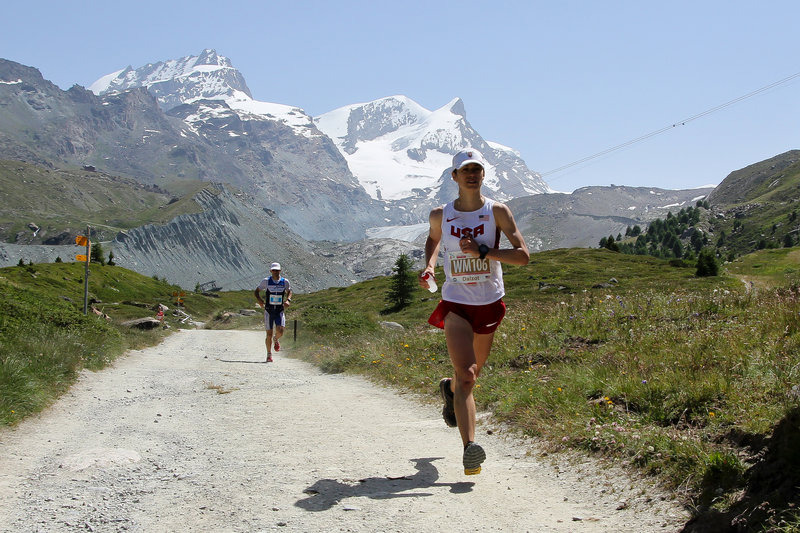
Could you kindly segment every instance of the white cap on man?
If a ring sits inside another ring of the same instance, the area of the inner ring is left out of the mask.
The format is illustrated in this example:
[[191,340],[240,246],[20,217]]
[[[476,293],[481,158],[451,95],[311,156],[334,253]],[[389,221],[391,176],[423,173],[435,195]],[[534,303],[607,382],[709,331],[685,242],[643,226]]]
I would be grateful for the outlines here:
[[453,158],[453,169],[455,170],[460,169],[469,164],[474,163],[478,164],[485,169],[485,164],[482,155],[476,150],[469,148],[470,149],[463,150],[457,153]]
[[277,262],[273,262],[270,267],[270,271],[277,270],[277,271],[281,271],[281,265]]

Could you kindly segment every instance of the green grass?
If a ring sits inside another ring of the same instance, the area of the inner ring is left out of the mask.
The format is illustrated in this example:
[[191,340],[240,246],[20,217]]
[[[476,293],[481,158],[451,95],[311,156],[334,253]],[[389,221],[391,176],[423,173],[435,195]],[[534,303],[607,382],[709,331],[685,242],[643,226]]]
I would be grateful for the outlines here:
[[[173,310],[179,288],[119,267],[91,265],[89,280],[90,296],[95,308],[110,318],[106,319],[93,313],[83,316],[84,266],[76,263],[52,263],[0,268],[0,304],[4,312],[0,316],[0,426],[14,424],[30,414],[41,411],[67,390],[82,370],[99,370],[128,349],[156,344],[169,332],[181,327],[180,318],[167,311],[165,319],[170,328],[141,331],[120,325],[128,319],[155,316],[155,307],[161,303]],[[224,309],[235,311],[253,306],[251,291],[219,293],[217,298],[186,292],[182,309],[196,320],[216,324]],[[240,327],[259,322],[251,317],[237,322]]]
[[[573,249],[536,253],[528,266],[505,268],[508,314],[496,335],[492,354],[474,393],[479,406],[524,433],[538,437],[550,450],[579,449],[605,456],[659,477],[666,485],[693,497],[699,505],[710,505],[719,491],[731,491],[743,485],[747,457],[734,436],[767,436],[788,411],[799,404],[796,385],[800,382],[800,293],[795,283],[752,292],[734,275],[696,279],[693,268],[672,267],[665,261],[645,256],[628,256],[603,250]],[[388,280],[379,279],[299,297],[293,311],[307,332],[298,353],[328,371],[357,373],[435,398],[439,379],[451,372],[443,333],[425,322],[437,302],[421,289],[413,305],[393,315],[382,314]],[[797,265],[796,249],[777,260],[776,272]],[[397,332],[377,326],[380,320],[399,322],[406,330]],[[756,260],[772,264],[772,256]],[[741,264],[737,276],[748,270]]]
[[[160,190],[149,188],[131,179],[76,169],[48,169],[17,161],[0,160],[0,199],[4,204],[3,214],[0,218],[0,239],[6,242],[18,242],[17,235],[23,235],[19,242],[26,244],[40,244],[43,239],[55,236],[64,231],[82,231],[89,222],[102,240],[112,239],[118,230],[137,227],[150,223],[165,223],[179,215],[199,212],[200,208],[192,199],[195,193],[208,184],[198,181],[182,183],[181,198],[175,201],[172,195]],[[35,238],[27,225],[30,221],[42,228]],[[109,230],[99,225],[111,226],[118,229]]]
[[761,250],[738,258],[724,267],[731,274],[739,277],[745,281],[751,281],[755,286],[767,287],[796,285],[800,283],[800,247],[772,249]]

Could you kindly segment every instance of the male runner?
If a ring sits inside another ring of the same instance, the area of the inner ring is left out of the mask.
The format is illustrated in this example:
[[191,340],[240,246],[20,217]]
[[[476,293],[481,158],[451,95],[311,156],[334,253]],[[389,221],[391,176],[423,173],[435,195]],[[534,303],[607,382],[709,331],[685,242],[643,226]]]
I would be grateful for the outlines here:
[[[281,265],[276,262],[270,265],[270,276],[263,279],[254,292],[259,305],[265,310],[265,317],[267,358],[266,362],[273,362],[272,353],[272,347],[277,353],[280,349],[279,338],[283,335],[285,328],[285,317],[284,308],[290,305],[292,293],[291,285],[288,279],[281,276]],[[266,302],[260,297],[260,291],[265,291]],[[275,331],[273,344],[273,328]]]

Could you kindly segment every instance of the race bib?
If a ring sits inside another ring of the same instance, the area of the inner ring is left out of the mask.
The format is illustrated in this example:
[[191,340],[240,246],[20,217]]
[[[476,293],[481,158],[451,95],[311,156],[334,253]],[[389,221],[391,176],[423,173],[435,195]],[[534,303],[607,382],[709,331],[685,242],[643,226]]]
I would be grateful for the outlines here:
[[464,254],[460,252],[449,252],[450,281],[457,283],[472,283],[488,281],[491,279],[491,265],[490,260],[486,258],[482,259]]
[[274,294],[270,293],[269,296],[269,304],[273,306],[275,306],[282,305],[283,301],[283,295],[281,294]]

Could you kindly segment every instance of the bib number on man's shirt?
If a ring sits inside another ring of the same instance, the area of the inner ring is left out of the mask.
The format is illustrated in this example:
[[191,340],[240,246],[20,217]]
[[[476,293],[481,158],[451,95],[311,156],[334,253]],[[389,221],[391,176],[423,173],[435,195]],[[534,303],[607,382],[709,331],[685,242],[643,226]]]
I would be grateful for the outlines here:
[[472,283],[488,281],[491,279],[491,267],[490,260],[486,258],[482,259],[474,257],[458,252],[450,252],[449,256],[450,280],[456,283]]
[[281,294],[274,294],[270,293],[269,296],[269,304],[273,306],[275,306],[282,305],[283,301],[283,295]]

